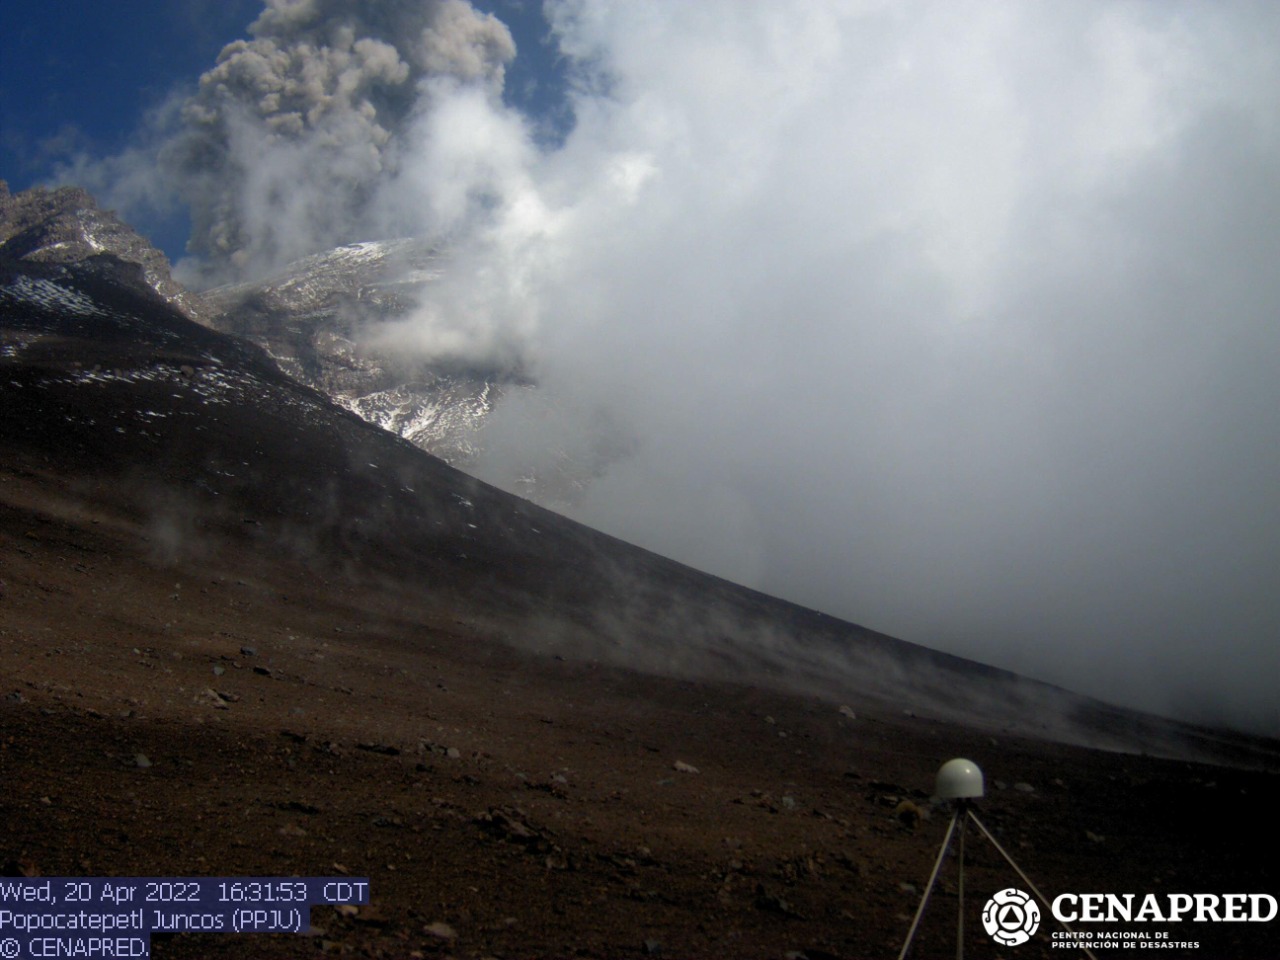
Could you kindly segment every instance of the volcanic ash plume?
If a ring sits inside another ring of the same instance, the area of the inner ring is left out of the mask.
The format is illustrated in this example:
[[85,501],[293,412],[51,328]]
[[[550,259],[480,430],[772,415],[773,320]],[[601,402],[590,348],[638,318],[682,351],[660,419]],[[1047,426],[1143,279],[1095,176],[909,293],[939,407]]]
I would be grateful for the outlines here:
[[206,281],[244,272],[257,273],[312,252],[370,236],[414,232],[422,225],[397,223],[396,205],[383,202],[381,188],[394,179],[403,159],[403,133],[414,119],[429,112],[441,91],[463,88],[496,100],[501,94],[505,65],[516,55],[507,26],[460,0],[271,0],[250,29],[252,39],[227,45],[181,112],[185,130],[165,151],[164,163],[192,203],[192,253],[201,260]]

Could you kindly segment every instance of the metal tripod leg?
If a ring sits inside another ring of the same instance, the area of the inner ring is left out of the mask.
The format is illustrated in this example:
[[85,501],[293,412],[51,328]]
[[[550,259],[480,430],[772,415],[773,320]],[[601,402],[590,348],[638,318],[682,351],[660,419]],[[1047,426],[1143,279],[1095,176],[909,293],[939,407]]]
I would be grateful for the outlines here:
[[[968,816],[962,816],[960,820],[960,827],[958,845],[958,910],[957,933],[957,960],[963,960],[964,950],[964,856],[965,832]],[[957,808],[957,817],[963,813],[968,814],[967,804],[963,801],[959,801]]]
[[948,849],[951,837],[961,812],[959,805],[952,818],[943,841],[936,861],[911,926],[897,960],[904,960],[909,949],[926,906],[929,897],[939,872],[940,867]]
[[[1032,892],[1037,898],[1052,915],[1052,908],[1048,900],[1039,890],[971,810],[967,810],[967,814],[997,850],[1027,885]],[[1092,960],[1096,960],[1095,954],[1081,942],[1080,949]],[[1075,932],[1065,922],[1059,921],[1065,930],[1069,932]]]

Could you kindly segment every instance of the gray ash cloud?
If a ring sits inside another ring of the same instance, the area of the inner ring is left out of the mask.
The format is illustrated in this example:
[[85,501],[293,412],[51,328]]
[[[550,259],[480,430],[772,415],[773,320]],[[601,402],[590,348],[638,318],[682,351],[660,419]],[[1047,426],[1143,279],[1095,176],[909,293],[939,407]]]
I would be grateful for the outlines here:
[[343,0],[272,0],[249,28],[251,38],[229,44],[180,109],[181,132],[166,143],[160,153],[160,169],[177,191],[190,201],[193,223],[191,250],[205,276],[257,272],[333,245],[419,226],[397,222],[397,205],[386,200],[385,190],[404,165],[404,133],[415,118],[431,110],[438,91],[469,86],[492,98],[500,95],[506,64],[516,55],[509,29],[491,15],[481,14],[463,0],[352,2]]

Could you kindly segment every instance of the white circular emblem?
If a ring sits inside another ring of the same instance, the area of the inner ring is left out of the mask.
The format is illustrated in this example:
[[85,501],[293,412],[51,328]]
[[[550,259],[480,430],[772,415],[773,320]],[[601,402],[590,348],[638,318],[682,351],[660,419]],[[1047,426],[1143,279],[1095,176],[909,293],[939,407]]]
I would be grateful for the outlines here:
[[986,904],[982,916],[985,931],[997,942],[1006,946],[1017,946],[1027,942],[1036,931],[1040,921],[1039,907],[1029,895],[1015,888],[1009,888],[996,893]]

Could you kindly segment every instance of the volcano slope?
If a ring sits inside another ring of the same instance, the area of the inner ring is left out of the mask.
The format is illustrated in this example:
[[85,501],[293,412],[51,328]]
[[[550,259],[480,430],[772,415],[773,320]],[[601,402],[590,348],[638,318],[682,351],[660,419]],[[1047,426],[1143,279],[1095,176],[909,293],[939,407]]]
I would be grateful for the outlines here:
[[[0,778],[0,856],[8,873],[53,876],[369,876],[373,903],[354,912],[315,908],[311,936],[156,935],[154,957],[464,956],[469,957],[863,957],[897,955],[950,816],[929,798],[937,766],[956,754],[978,761],[989,779],[979,815],[1044,892],[1276,892],[1276,743],[1133,715],[1042,684],[885,637],[705,576],[586,529],[473,480],[289,380],[256,348],[193,324],[157,297],[129,264],[104,255],[69,265],[0,260]],[[967,845],[964,908],[971,956],[1007,955],[981,932],[985,899],[1020,882],[994,849],[975,838]],[[1275,924],[1177,924],[1157,928],[1211,956],[1274,956]],[[954,950],[957,884],[952,860],[915,940],[915,956]],[[1048,919],[1019,957],[1056,956]]]

